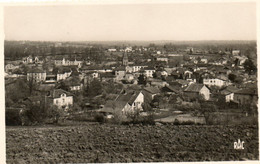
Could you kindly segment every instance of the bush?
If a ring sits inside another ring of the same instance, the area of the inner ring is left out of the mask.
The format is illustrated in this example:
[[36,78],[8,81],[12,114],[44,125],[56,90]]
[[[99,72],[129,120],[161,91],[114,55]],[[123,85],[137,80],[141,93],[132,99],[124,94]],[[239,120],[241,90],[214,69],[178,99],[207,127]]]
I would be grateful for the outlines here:
[[175,125],[180,125],[180,121],[177,119],[175,119],[173,123]]
[[100,114],[96,114],[94,117],[94,120],[100,123],[102,123],[106,122],[106,119],[104,115]]
[[30,122],[31,123],[42,123],[46,116],[46,115],[42,107],[43,106],[35,105],[31,105],[26,109],[24,114],[26,115]]
[[91,116],[90,116],[83,114],[75,114],[71,115],[68,119],[74,121],[82,121],[91,122],[95,121],[93,117]]
[[112,123],[117,124],[122,124],[124,121],[124,117],[122,115],[115,113],[113,116],[113,118],[111,120]]
[[147,116],[144,116],[143,119],[140,120],[141,123],[145,125],[155,125],[154,116],[152,113]]
[[20,116],[19,112],[20,114],[20,109],[13,108],[15,109],[6,109],[5,114],[5,121],[7,126],[11,126],[22,125],[22,122]]
[[182,121],[182,122],[177,119],[175,119],[173,123],[175,125],[197,125],[195,124],[200,125],[200,123],[195,123],[195,122],[190,120],[186,121]]
[[52,123],[57,124],[59,121],[61,117],[62,119],[65,114],[64,110],[60,108],[58,108],[58,107],[54,105],[50,107],[46,110],[46,117],[44,118],[49,118],[47,119],[51,120]]

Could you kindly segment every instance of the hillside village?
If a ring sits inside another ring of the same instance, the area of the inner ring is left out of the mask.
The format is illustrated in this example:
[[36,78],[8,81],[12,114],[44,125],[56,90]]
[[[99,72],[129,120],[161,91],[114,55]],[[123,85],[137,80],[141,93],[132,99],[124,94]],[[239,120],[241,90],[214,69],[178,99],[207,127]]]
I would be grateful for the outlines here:
[[[169,111],[191,116],[206,117],[206,113],[238,111],[246,116],[256,115],[258,95],[257,90],[257,77],[256,58],[252,58],[251,52],[232,48],[210,50],[212,49],[185,46],[176,47],[151,45],[145,46],[106,46],[102,47],[98,46],[74,45],[62,43],[57,43],[53,46],[39,47],[36,43],[35,50],[28,50],[33,43],[19,43],[15,52],[7,48],[5,56],[5,68],[6,110],[18,110],[20,115],[25,111],[29,111],[33,109],[35,114],[38,110],[46,110],[54,107],[64,112],[67,116],[73,114],[82,115],[88,113],[101,115],[108,120],[117,117],[124,119],[132,118],[134,113],[144,117],[152,112],[158,120],[170,115]],[[20,56],[18,51],[21,45],[25,48]],[[38,122],[36,113],[33,122]]]

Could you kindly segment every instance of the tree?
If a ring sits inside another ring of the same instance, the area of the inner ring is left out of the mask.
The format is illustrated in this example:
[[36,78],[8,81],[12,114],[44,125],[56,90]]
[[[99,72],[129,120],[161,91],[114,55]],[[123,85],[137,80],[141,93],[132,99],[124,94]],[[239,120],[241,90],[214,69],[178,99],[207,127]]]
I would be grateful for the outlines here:
[[234,82],[237,77],[235,74],[230,73],[228,76],[228,79],[232,82]]
[[129,118],[132,123],[138,123],[140,120],[140,109],[136,108],[134,109],[132,110],[134,111],[130,111],[126,113],[126,118],[127,116],[128,120]]
[[94,80],[89,83],[89,84],[85,89],[85,95],[90,97],[94,97],[98,95],[102,94],[103,90],[103,88],[102,84],[99,80],[95,79]]
[[155,95],[151,103],[151,105],[155,107],[159,107],[161,100],[162,102],[163,97],[159,95]]
[[254,64],[251,59],[247,59],[244,64],[244,68],[247,73],[250,74],[254,74],[257,70],[257,68]]
[[60,118],[62,118],[65,114],[64,110],[61,108],[59,108],[55,105],[54,105],[50,106],[50,107],[46,109],[46,117],[49,118],[52,122],[52,123],[56,124],[59,123]]
[[30,77],[28,82],[29,92],[31,96],[32,94],[33,90],[34,91],[36,87],[36,83],[33,78],[34,77]]
[[62,89],[66,91],[70,91],[68,90],[70,89],[68,85],[65,85],[67,84],[63,81],[61,81],[59,86],[57,87],[60,89]]
[[[30,94],[28,84],[26,80],[24,79],[17,79],[17,81],[16,81],[12,84],[11,85],[11,86],[6,87],[5,94],[6,94],[6,98],[11,100],[8,101],[10,102],[12,102],[16,103],[25,98],[29,96],[30,96]],[[9,104],[10,106],[12,105],[10,104]]]
[[234,62],[235,66],[238,66],[239,64],[239,59],[237,57]]
[[142,109],[143,107],[144,112],[148,112],[152,111],[152,108],[150,104],[146,102],[142,104]]
[[154,77],[152,78],[157,78],[157,73],[155,72],[153,72],[152,76]]
[[142,73],[138,78],[138,84],[141,85],[146,85],[147,81],[146,83],[146,79],[144,75]]

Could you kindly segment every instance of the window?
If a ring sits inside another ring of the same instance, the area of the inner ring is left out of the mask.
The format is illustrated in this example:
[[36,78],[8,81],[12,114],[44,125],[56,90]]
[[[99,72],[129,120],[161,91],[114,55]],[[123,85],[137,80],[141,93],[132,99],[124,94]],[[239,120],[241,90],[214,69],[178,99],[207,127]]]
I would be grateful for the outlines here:
[[56,104],[58,104],[58,100],[56,100]]

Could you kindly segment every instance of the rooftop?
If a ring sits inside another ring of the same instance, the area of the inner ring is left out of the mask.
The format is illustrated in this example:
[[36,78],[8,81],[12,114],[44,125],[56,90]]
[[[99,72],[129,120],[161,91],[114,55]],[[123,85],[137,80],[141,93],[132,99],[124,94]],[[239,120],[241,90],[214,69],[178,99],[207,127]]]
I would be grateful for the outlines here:
[[258,93],[257,92],[257,88],[244,88],[246,89],[242,89],[235,92],[235,94],[251,95],[257,95]]
[[144,88],[144,90],[152,94],[156,94],[161,92],[160,91],[157,87],[148,87]]
[[183,91],[188,92],[200,92],[200,91],[204,85],[202,84],[200,84],[194,83],[190,85]]
[[66,96],[72,96],[73,94],[61,89],[55,89],[53,90],[52,90],[49,96],[49,97],[54,98],[60,98],[61,96],[61,94],[66,94]]

